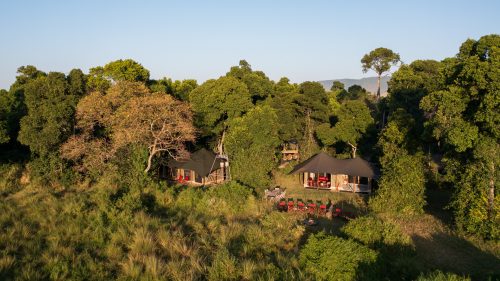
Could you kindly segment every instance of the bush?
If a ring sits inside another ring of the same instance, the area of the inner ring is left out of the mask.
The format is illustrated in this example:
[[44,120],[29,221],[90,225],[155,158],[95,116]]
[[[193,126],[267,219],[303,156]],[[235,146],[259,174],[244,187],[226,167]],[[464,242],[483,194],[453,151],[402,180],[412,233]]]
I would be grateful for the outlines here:
[[322,232],[320,233],[311,235],[308,239],[304,247],[300,252],[300,263],[304,270],[316,280],[374,280],[377,275],[376,263],[377,257],[377,252],[352,240],[347,240],[337,237],[327,235]]
[[393,224],[382,220],[374,216],[364,216],[351,221],[342,228],[342,232],[354,239],[366,245],[372,246],[374,245],[378,246],[385,245],[404,245],[408,246],[411,245],[411,238],[400,230],[399,227]]
[[418,276],[419,272],[417,261],[415,255],[415,248],[413,247],[411,238],[402,232],[397,225],[382,220],[374,215],[361,217],[351,221],[342,228],[342,232],[350,238],[355,240],[379,252],[379,263],[380,273],[385,277],[389,279],[408,280],[412,280]]
[[387,212],[399,216],[411,216],[423,213],[423,208],[425,204],[425,176],[423,163],[421,157],[408,155],[403,154],[391,160],[383,167],[382,176],[379,182],[379,188],[374,196],[369,202],[370,207],[376,212],[383,213]]
[[22,172],[22,167],[18,164],[5,164],[0,166],[0,196],[9,194],[14,192],[20,188],[20,180]]
[[426,275],[423,275],[423,274],[418,277],[417,281],[470,281],[471,279],[467,277],[460,276],[452,273],[444,273],[438,270]]

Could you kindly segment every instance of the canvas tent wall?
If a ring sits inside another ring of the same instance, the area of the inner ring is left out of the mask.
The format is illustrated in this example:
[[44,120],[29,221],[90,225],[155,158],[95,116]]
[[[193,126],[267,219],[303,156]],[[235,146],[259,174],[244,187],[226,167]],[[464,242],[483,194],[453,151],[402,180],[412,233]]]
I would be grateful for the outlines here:
[[337,159],[329,155],[324,152],[320,152],[303,162],[296,165],[290,174],[302,174],[304,187],[308,188],[327,189],[335,191],[365,192],[367,193],[371,192],[372,180],[378,177],[378,170],[369,162],[360,158],[348,159]]
[[173,170],[173,179],[183,182],[194,184],[210,184],[223,182],[227,180],[227,160],[219,157],[214,153],[203,148],[193,153],[192,153],[189,159],[177,160],[172,159],[168,162],[168,166]]

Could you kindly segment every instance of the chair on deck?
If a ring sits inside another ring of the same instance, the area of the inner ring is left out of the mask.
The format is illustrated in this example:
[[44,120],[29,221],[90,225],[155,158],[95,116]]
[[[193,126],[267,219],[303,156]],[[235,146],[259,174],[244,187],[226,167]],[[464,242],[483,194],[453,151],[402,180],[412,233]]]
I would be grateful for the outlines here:
[[297,199],[297,207],[299,211],[303,211],[305,209],[305,205],[302,199]]
[[323,202],[319,200],[318,199],[317,203],[319,207],[319,214],[322,215],[326,215],[326,211],[327,207],[325,203],[324,205]]
[[335,211],[334,216],[341,216],[342,214],[342,209],[340,208],[336,208]]
[[281,198],[278,204],[278,210],[283,211],[287,210],[286,209],[286,202],[284,198]]
[[308,204],[307,205],[308,209],[308,213],[310,214],[314,214],[315,211],[317,206],[316,205],[312,200],[308,200]]
[[288,198],[288,205],[287,203],[288,207],[288,211],[293,211],[293,210],[295,206],[295,204],[293,198]]

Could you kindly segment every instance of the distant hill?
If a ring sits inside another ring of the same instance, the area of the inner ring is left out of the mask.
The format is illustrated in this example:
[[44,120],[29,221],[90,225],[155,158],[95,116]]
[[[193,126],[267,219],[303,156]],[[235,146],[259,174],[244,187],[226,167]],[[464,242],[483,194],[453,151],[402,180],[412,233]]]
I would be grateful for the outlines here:
[[[322,84],[326,90],[330,90],[334,80],[335,81],[339,81],[345,85],[346,90],[351,86],[356,84],[361,86],[370,92],[376,95],[377,89],[377,77],[367,77],[369,78],[353,79],[338,79],[317,81]],[[381,95],[384,96],[387,94],[388,85],[387,84],[390,78],[389,76],[384,76],[381,80]]]

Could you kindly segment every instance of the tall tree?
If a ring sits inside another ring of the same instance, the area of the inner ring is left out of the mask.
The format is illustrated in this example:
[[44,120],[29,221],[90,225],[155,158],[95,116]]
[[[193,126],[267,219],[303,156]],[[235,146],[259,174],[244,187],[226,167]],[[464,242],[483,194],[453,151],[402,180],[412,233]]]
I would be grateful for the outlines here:
[[416,125],[420,127],[419,135],[422,135],[423,125],[423,113],[419,106],[421,99],[429,93],[440,90],[444,87],[444,80],[440,70],[442,66],[440,62],[432,60],[416,60],[408,65],[404,64],[394,73],[388,83],[389,87],[388,91],[389,93],[387,103],[388,105],[389,115],[401,108],[411,115],[417,121]]
[[270,182],[270,173],[275,166],[275,150],[280,142],[278,136],[278,118],[275,112],[270,106],[265,105],[255,107],[243,116],[235,119],[231,121],[229,130],[227,136],[226,144],[227,150],[231,160],[231,170],[233,178],[245,184],[255,188],[268,186]]
[[304,119],[303,140],[303,154],[306,158],[312,155],[316,141],[314,137],[314,133],[318,125],[329,121],[330,110],[328,97],[323,86],[317,82],[306,81],[299,85],[299,94],[298,103],[302,109],[302,114]]
[[345,86],[342,82],[338,81],[333,81],[332,85],[330,89],[332,91],[345,90]]
[[139,63],[131,59],[122,60],[118,60],[107,63],[104,67],[99,66],[90,69],[88,79],[88,86],[91,90],[103,92],[109,88],[113,82],[125,81],[134,82],[141,82],[145,83],[149,81],[150,72]]
[[130,145],[145,146],[148,150],[148,161],[144,171],[146,173],[150,170],[153,158],[163,152],[175,158],[186,155],[185,148],[185,142],[194,141],[195,136],[192,121],[192,114],[188,105],[164,93],[152,93],[143,83],[122,81],[109,88],[106,93],[94,92],[83,98],[78,104],[76,117],[79,134],[73,136],[62,146],[62,156],[76,162],[81,170],[102,170],[108,160],[113,158],[123,149]]
[[254,104],[265,99],[273,94],[273,82],[261,71],[253,71],[250,64],[244,60],[240,60],[239,66],[233,66],[230,70],[226,75],[227,76],[236,78],[243,82],[247,87],[252,98]]
[[355,100],[344,102],[341,107],[337,112],[335,116],[337,120],[333,127],[328,123],[324,123],[318,126],[316,131],[316,135],[325,146],[329,146],[339,142],[343,142],[351,147],[352,157],[355,158],[359,140],[360,140],[363,135],[374,122],[369,109],[363,101]]
[[222,77],[216,80],[209,80],[192,91],[189,95],[189,99],[195,114],[195,122],[202,131],[202,135],[215,136],[218,140],[221,151],[224,140],[225,133],[228,127],[228,122],[233,119],[239,117],[249,110],[252,106],[251,97],[245,84],[236,78],[232,77]]
[[391,213],[397,216],[412,216],[422,214],[425,203],[425,172],[422,157],[401,153],[386,163],[382,168],[382,176],[379,182],[379,189],[374,197],[370,199],[369,204],[374,211],[382,213]]
[[198,87],[197,81],[193,79],[177,80],[173,81],[172,79],[168,78],[161,78],[163,79],[149,81],[149,88],[154,92],[164,92],[171,95],[180,100],[185,101],[189,100],[189,93],[197,87]]
[[20,128],[20,121],[22,117],[26,115],[27,111],[25,100],[25,89],[29,83],[41,77],[46,76],[46,73],[42,72],[32,65],[22,66],[17,69],[17,73],[19,74],[7,93],[5,91],[0,98],[0,111],[3,111],[3,117],[0,112],[0,123],[2,123],[7,133],[7,138],[4,137],[4,141],[8,139],[12,142],[16,142]]
[[327,93],[328,97],[328,103],[330,108],[329,109],[331,113],[335,113],[336,111],[340,109],[341,106],[339,101],[343,99],[341,97],[345,96],[348,93],[345,89],[345,85],[339,81],[334,81],[330,89],[330,92]]
[[376,72],[378,78],[377,83],[378,86],[377,91],[377,99],[381,98],[380,97],[380,85],[381,77],[383,73],[389,71],[391,67],[397,64],[400,60],[399,54],[395,53],[391,50],[383,47],[380,47],[373,50],[369,53],[364,55],[361,60],[363,72],[367,73],[366,72],[371,69]]
[[10,140],[8,126],[8,114],[9,116],[11,110],[10,99],[8,95],[9,94],[6,90],[2,89],[0,91],[0,144],[5,143],[6,143]]
[[454,203],[455,217],[457,224],[461,229],[474,233],[496,238],[500,237],[500,231],[497,224],[500,220],[497,192],[495,188],[499,180],[498,161],[497,151],[499,146],[498,141],[500,137],[500,89],[500,35],[486,35],[477,40],[469,39],[463,43],[457,56],[443,61],[443,71],[445,86],[443,90],[433,92],[423,98],[421,102],[421,107],[425,112],[428,119],[425,125],[431,131],[434,138],[443,144],[446,155],[445,161],[449,163],[446,168],[450,182],[456,183],[460,182],[460,187],[457,186]]
[[340,103],[341,102],[345,100],[363,100],[368,98],[368,91],[362,87],[358,85],[353,85],[349,87],[347,91],[341,91],[339,95],[337,95],[337,99]]
[[52,72],[45,76],[41,76],[26,85],[25,92],[25,101],[27,108],[27,115],[22,118],[20,122],[20,130],[18,138],[21,143],[30,147],[30,150],[34,153],[42,156],[58,150],[60,144],[66,140],[72,133],[73,120],[73,116],[77,100],[75,96],[69,93],[69,86],[63,73]]
[[69,92],[70,94],[75,96],[76,97],[82,97],[85,93],[86,95],[87,87],[86,83],[87,78],[85,74],[79,69],[74,69],[72,70],[71,70],[67,77],[68,82],[69,86]]
[[301,97],[297,84],[290,84],[288,78],[285,77],[280,79],[278,83],[275,84],[274,89],[274,95],[270,98],[266,100],[266,104],[269,104],[277,113],[279,127],[278,131],[280,140],[283,142],[287,142],[293,140],[299,140],[303,137],[304,121],[304,114],[300,105],[299,104],[299,100]]

